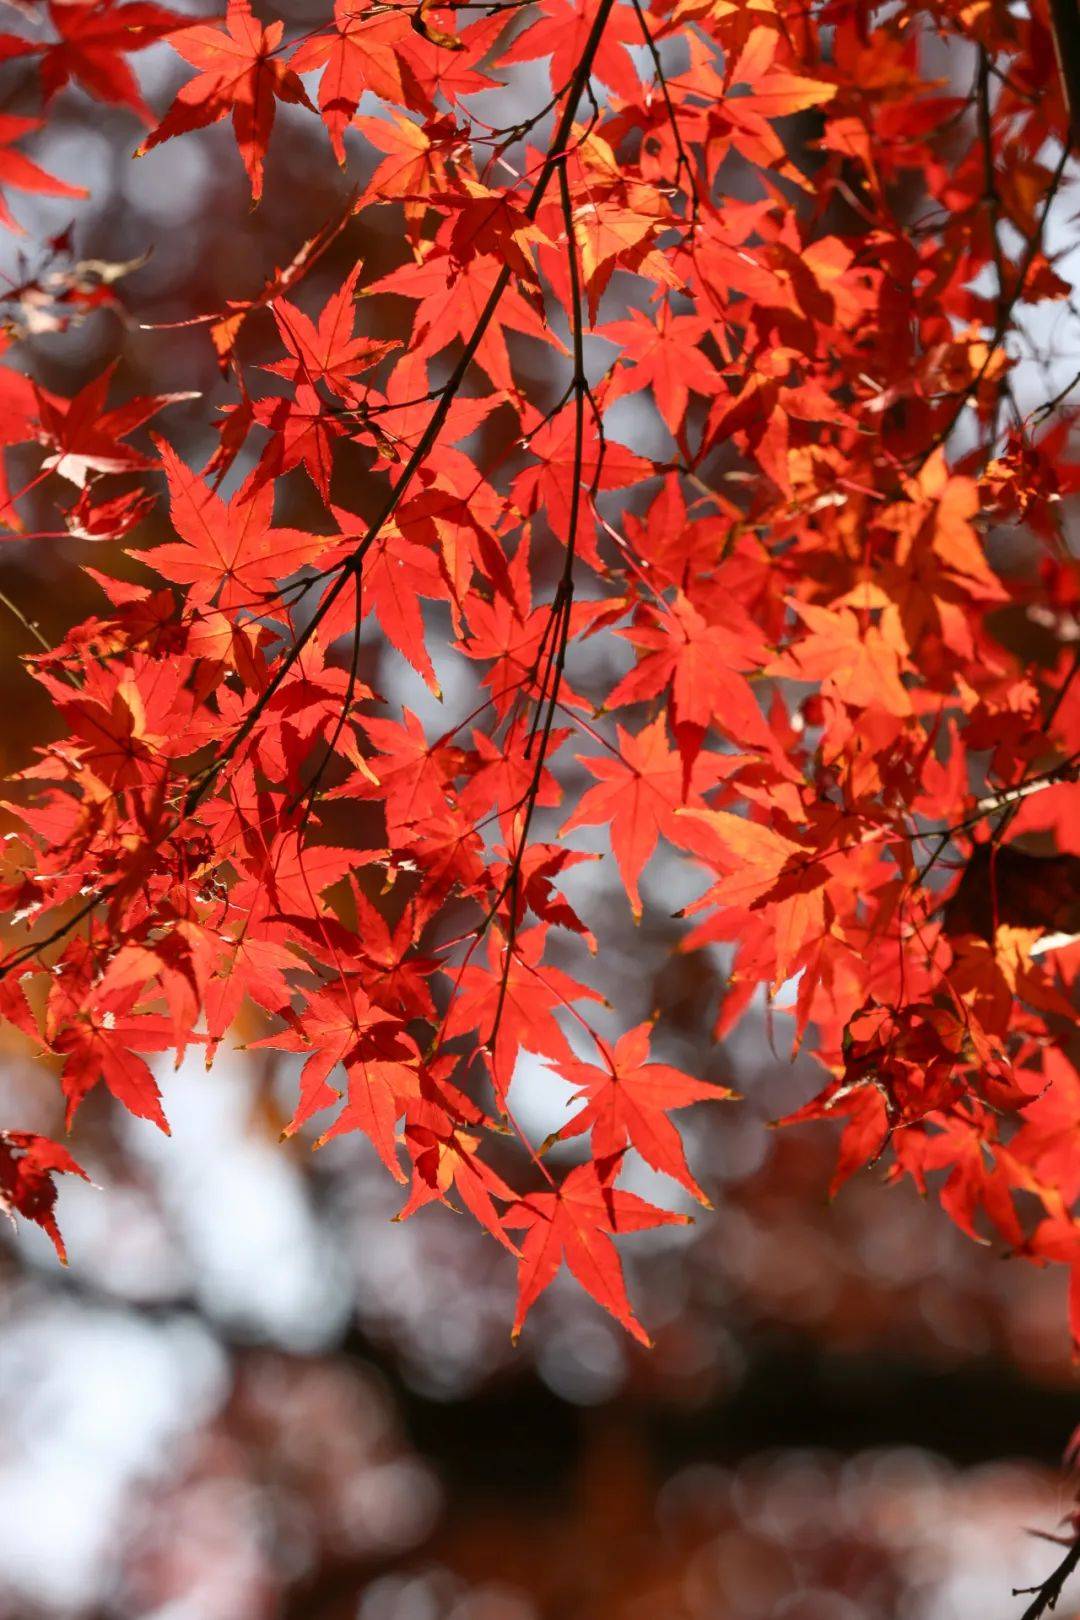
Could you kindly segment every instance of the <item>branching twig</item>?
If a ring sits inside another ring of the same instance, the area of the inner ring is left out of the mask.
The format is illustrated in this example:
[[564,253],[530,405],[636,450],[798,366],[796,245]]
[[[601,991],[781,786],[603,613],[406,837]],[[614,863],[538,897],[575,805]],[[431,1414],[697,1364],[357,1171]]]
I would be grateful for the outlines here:
[[1013,1596],[1035,1594],[1032,1602],[1024,1611],[1021,1620],[1041,1620],[1042,1616],[1054,1611],[1068,1580],[1080,1565],[1080,1535],[1073,1542],[1062,1561],[1046,1580],[1038,1586],[1013,1589]]
[[[402,501],[437,442],[459,392],[512,278],[512,266],[503,262],[474,327],[426,425],[377,514],[327,590],[312,617],[296,637],[246,717],[209,765],[190,783],[177,817],[159,834],[159,839],[174,831],[195,810],[250,737],[274,697],[348,585],[362,570],[364,558]],[[581,98],[585,93],[614,0],[600,0],[545,157],[523,213],[530,223],[534,222],[556,171],[561,171]],[[34,941],[0,961],[0,978],[32,959],[42,948],[59,940],[117,891],[118,884],[99,887],[67,922],[52,931],[45,939]]]

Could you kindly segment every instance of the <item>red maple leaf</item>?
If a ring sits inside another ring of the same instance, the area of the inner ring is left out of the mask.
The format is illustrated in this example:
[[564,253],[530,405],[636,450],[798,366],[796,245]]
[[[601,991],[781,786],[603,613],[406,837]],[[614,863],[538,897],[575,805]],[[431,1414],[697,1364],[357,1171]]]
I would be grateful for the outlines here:
[[136,983],[123,989],[101,992],[85,983],[85,965],[77,959],[75,972],[56,981],[46,1012],[46,1035],[51,1049],[65,1058],[60,1082],[67,1101],[66,1120],[69,1126],[85,1096],[101,1081],[115,1098],[135,1116],[151,1120],[168,1136],[170,1130],[161,1108],[160,1091],[151,1071],[139,1053],[166,1051],[175,1043],[171,1020],[137,1010],[145,986]]
[[667,1116],[668,1111],[702,1101],[733,1097],[730,1089],[696,1079],[668,1065],[648,1061],[652,1024],[644,1022],[620,1037],[611,1051],[603,1050],[606,1063],[603,1067],[579,1061],[557,1063],[558,1072],[578,1089],[575,1101],[586,1098],[585,1106],[548,1141],[569,1139],[590,1132],[593,1159],[609,1159],[632,1145],[653,1168],[673,1177],[706,1206],[709,1202],[689,1171],[680,1135]]
[[680,591],[668,611],[661,614],[647,608],[633,627],[618,631],[644,654],[635,668],[620,680],[606,701],[609,708],[653,698],[670,685],[672,724],[687,771],[698,754],[706,731],[713,725],[740,747],[767,752],[783,775],[796,776],[746,677],[768,661],[768,649],[750,616],[730,599],[725,604],[723,622],[711,625]]
[[300,383],[293,398],[274,396],[253,402],[253,418],[270,433],[270,441],[259,462],[257,479],[264,484],[302,464],[324,501],[329,499],[334,442],[348,431],[347,424],[327,409],[315,388]]
[[49,0],[48,15],[61,37],[58,43],[27,47],[41,53],[41,83],[46,105],[72,78],[99,101],[128,107],[151,125],[155,120],[144,100],[126,56],[145,49],[175,32],[192,27],[192,19],[149,0],[134,0],[119,4],[114,0]]
[[555,1191],[534,1193],[518,1200],[503,1215],[503,1224],[511,1230],[526,1229],[519,1269],[519,1292],[512,1336],[518,1338],[532,1304],[554,1279],[563,1260],[585,1290],[639,1341],[647,1346],[652,1342],[635,1317],[626,1294],[622,1268],[610,1236],[668,1225],[687,1225],[689,1217],[659,1209],[638,1196],[612,1187],[611,1180],[618,1167],[618,1159],[587,1163],[572,1170]]
[[50,451],[42,466],[82,489],[92,474],[115,474],[142,470],[153,464],[148,458],[122,441],[168,405],[200,397],[190,392],[134,397],[122,405],[106,411],[105,402],[117,362],[113,362],[69,400],[34,384],[39,419],[38,438]]
[[413,1163],[413,1179],[409,1198],[395,1219],[404,1220],[434,1200],[447,1201],[451,1188],[455,1188],[465,1208],[504,1246],[516,1255],[518,1251],[507,1236],[492,1199],[513,1203],[517,1195],[479,1155],[480,1135],[468,1129],[468,1123],[479,1123],[484,1118],[456,1119],[437,1101],[424,1100],[409,1107],[404,1141]]
[[293,529],[270,527],[275,492],[272,484],[253,477],[227,502],[187,467],[167,444],[159,442],[159,452],[169,480],[171,523],[181,539],[156,547],[145,554],[147,562],[162,576],[187,587],[189,602],[196,607],[216,606],[226,612],[241,609],[261,611],[276,594],[276,585],[335,545],[336,536],[317,536]]
[[403,104],[410,101],[408,86],[414,96],[423,96],[413,75],[408,73],[405,47],[414,36],[408,16],[402,12],[381,12],[365,0],[335,0],[333,31],[319,30],[296,47],[289,66],[300,75],[323,67],[319,90],[319,105],[338,163],[345,165],[344,134],[351,123],[366,89],[386,100]]
[[682,842],[676,814],[683,804],[702,806],[701,791],[719,781],[733,762],[714,755],[697,756],[684,794],[682,762],[668,744],[663,714],[635,736],[618,726],[618,755],[577,757],[599,781],[587,790],[561,830],[561,836],[581,826],[611,822],[611,845],[636,919],[641,917],[642,905],[638,886],[641,872],[652,855],[662,833],[674,842]]
[[1010,1152],[1017,1159],[1030,1166],[1042,1180],[1059,1188],[1067,1204],[1072,1205],[1080,1193],[1080,1076],[1064,1053],[1048,1048],[1043,1059],[1046,1088],[1022,1109],[1023,1124],[1010,1143]]
[[181,88],[166,115],[145,139],[135,155],[141,156],[169,138],[210,125],[231,114],[237,144],[251,183],[253,203],[262,198],[263,166],[274,121],[277,100],[312,106],[297,73],[276,58],[285,28],[281,19],[264,28],[254,17],[247,0],[228,0],[225,31],[208,25],[193,25],[171,40],[174,49],[200,72]]
[[[0,188],[10,187],[24,192],[71,198],[85,198],[90,194],[85,188],[69,184],[48,173],[20,152],[13,149],[13,143],[25,135],[42,127],[43,120],[0,112]],[[0,222],[18,234],[23,234],[23,228],[12,215],[0,189]]]
[[[409,349],[415,358],[432,358],[459,338],[469,338],[502,270],[494,255],[476,255],[463,266],[449,251],[434,248],[419,262],[405,265],[367,287],[365,293],[388,293],[419,300]],[[496,387],[516,396],[504,329],[522,333],[561,350],[563,346],[521,291],[511,285],[504,294],[478,348],[476,359]]]
[[710,323],[701,316],[671,315],[668,299],[662,301],[655,321],[643,310],[633,310],[627,320],[610,322],[596,329],[599,337],[618,345],[620,366],[610,380],[606,397],[612,401],[650,386],[660,413],[673,438],[681,434],[691,391],[706,396],[716,393],[724,383],[699,346],[701,338],[710,330]]
[[89,1181],[88,1175],[63,1147],[45,1137],[33,1133],[6,1130],[0,1132],[0,1206],[9,1214],[18,1213],[42,1227],[51,1239],[61,1263],[67,1264],[66,1250],[54,1214],[57,1192],[52,1177],[58,1173],[75,1174]]
[[323,383],[344,400],[354,396],[353,379],[402,345],[396,340],[385,341],[354,334],[358,280],[363,268],[363,261],[358,260],[337,292],[327,300],[316,322],[283,296],[275,299],[271,307],[282,340],[293,359],[271,364],[266,369],[287,377],[294,382]]
[[299,1103],[283,1134],[290,1136],[300,1129],[313,1115],[340,1099],[340,1092],[328,1082],[332,1071],[340,1064],[348,1076],[349,1091],[346,1106],[320,1142],[357,1128],[367,1135],[396,1181],[405,1181],[395,1149],[395,1126],[409,1096],[419,1095],[416,1051],[394,1016],[372,1002],[359,978],[353,977],[328,986],[306,999],[302,1014],[288,1013],[290,1027],[252,1044],[256,1046],[309,1054],[301,1073]]
[[[620,489],[640,483],[653,475],[652,464],[611,438],[601,439],[595,423],[590,415],[584,433],[580,466],[576,454],[576,435],[573,412],[563,410],[550,420],[539,422],[526,439],[532,462],[514,482],[514,498],[526,512],[541,511],[553,531],[564,543],[568,540],[575,477],[585,497],[594,490]],[[595,567],[599,564],[592,524],[581,523],[577,540],[578,552]]]
[[561,970],[542,962],[547,929],[539,925],[517,936],[510,948],[495,928],[491,933],[488,965],[470,964],[458,976],[449,971],[457,986],[442,1032],[446,1041],[466,1032],[476,1032],[478,1044],[487,1055],[496,1091],[501,1103],[509,1088],[518,1054],[523,1047],[539,1055],[573,1062],[573,1055],[554,1014],[560,1008],[567,1009],[579,999],[602,1000],[598,992],[581,984]]
[[[553,90],[558,91],[572,76],[579,61],[593,21],[593,13],[585,0],[544,0],[538,8],[541,15],[526,28],[500,57],[497,65],[503,66],[550,56],[549,71]],[[595,62],[595,72],[600,79],[622,97],[632,99],[639,93],[639,78],[626,46],[643,44],[641,28],[630,6],[618,5],[612,9]]]

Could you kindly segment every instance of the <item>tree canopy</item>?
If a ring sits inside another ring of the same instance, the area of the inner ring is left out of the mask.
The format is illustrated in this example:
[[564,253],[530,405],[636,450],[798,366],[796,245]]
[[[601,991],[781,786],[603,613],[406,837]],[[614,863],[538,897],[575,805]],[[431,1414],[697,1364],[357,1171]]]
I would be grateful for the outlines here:
[[[1071,523],[1075,305],[1059,223],[1069,212],[1073,40],[1056,7],[717,0],[343,0],[299,29],[230,0],[225,18],[194,18],[142,0],[49,0],[0,43],[34,115],[0,114],[0,185],[72,201],[73,227],[24,247],[22,279],[5,290],[3,540],[79,550],[101,606],[24,661],[52,704],[55,728],[13,778],[1,888],[8,916],[0,1011],[57,1073],[73,1150],[8,1120],[0,1137],[0,1194],[55,1240],[56,1173],[78,1174],[78,1110],[95,1086],[167,1133],[151,1055],[237,1040],[302,1058],[288,1135],[365,1134],[400,1189],[402,1217],[442,1200],[479,1221],[519,1271],[515,1333],[561,1266],[639,1339],[618,1253],[622,1238],[709,1205],[671,1114],[700,1101],[739,1107],[707,1053],[694,1074],[667,1060],[664,1006],[643,1023],[600,992],[589,888],[598,858],[618,869],[629,926],[676,909],[649,875],[657,850],[679,854],[676,949],[723,961],[716,1048],[761,999],[820,1068],[820,1092],[791,1118],[841,1124],[834,1188],[867,1164],[934,1190],[946,1215],[974,1238],[1080,1278],[1080,1079],[1075,1031],[1080,945],[1080,578]],[[127,396],[109,368],[69,396],[36,375],[32,339],[66,340],[102,309],[138,320],[124,262],[79,257],[79,186],[26,156],[70,93],[127,110],[128,153],[168,175],[170,145],[227,119],[254,206],[274,189],[295,119],[322,120],[335,207],[277,263],[247,264],[226,304],[185,321],[214,350],[228,395],[216,408],[163,375],[156,393]],[[539,1142],[514,1117],[514,1075],[523,1048],[574,1098],[560,1128]],[[163,43],[182,72],[172,104],[139,88],[137,53]],[[191,466],[169,442],[175,409],[199,412],[210,449]],[[368,271],[362,242],[388,209],[394,262]],[[344,243],[352,268],[334,285],[321,272]],[[147,543],[162,502],[172,538]],[[6,598],[13,634],[36,629]]]

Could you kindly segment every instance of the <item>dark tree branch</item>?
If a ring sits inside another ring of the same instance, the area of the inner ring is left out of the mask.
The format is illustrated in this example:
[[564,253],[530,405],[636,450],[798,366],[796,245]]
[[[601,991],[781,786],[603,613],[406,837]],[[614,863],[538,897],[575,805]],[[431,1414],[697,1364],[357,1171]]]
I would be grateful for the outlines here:
[[1062,1561],[1047,1579],[1039,1587],[1014,1589],[1014,1596],[1035,1593],[1032,1603],[1026,1608],[1020,1620],[1041,1620],[1042,1616],[1054,1610],[1068,1580],[1080,1564],[1080,1535],[1073,1542]]
[[1055,51],[1070,123],[1071,138],[1074,149],[1080,152],[1080,9],[1076,0],[1049,0],[1050,19]]

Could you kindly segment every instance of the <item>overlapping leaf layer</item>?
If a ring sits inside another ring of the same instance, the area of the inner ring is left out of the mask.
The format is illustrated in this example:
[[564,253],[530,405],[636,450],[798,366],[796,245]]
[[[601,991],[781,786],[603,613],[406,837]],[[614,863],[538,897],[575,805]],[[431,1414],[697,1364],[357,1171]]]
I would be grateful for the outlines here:
[[[844,1122],[838,1180],[887,1153],[891,1174],[931,1183],[962,1228],[1032,1258],[1080,1264],[1080,1095],[1075,1034],[1080,925],[1079,573],[1065,533],[1076,479],[1067,390],[1031,409],[1014,391],[1022,314],[1071,298],[1051,259],[1046,223],[1069,174],[1068,121],[1044,8],[931,0],[873,15],[863,0],[500,0],[466,5],[340,0],[300,33],[230,0],[224,20],[193,19],[154,4],[49,0],[42,31],[0,37],[0,57],[33,59],[45,112],[68,82],[149,122],[139,153],[229,118],[254,202],[272,186],[283,117],[318,119],[355,188],[323,231],[205,322],[234,394],[209,466],[189,467],[169,445],[169,393],[117,402],[109,373],[65,399],[25,376],[15,350],[2,374],[4,445],[39,445],[70,535],[88,543],[102,612],[28,663],[67,731],[20,774],[1,890],[11,917],[0,1012],[55,1059],[70,1122],[92,1087],[168,1130],[148,1055],[198,1044],[210,1060],[247,1005],[265,1015],[260,1045],[303,1055],[291,1132],[366,1133],[412,1212],[437,1199],[463,1207],[519,1260],[518,1326],[561,1265],[638,1336],[613,1238],[676,1219],[619,1183],[630,1151],[703,1202],[671,1112],[728,1093],[653,1056],[664,1023],[606,1036],[588,966],[596,950],[575,830],[605,828],[632,914],[642,915],[644,873],[662,844],[700,876],[682,945],[729,953],[718,1041],[762,994],[780,1005],[823,1068],[823,1091],[799,1116]],[[577,1090],[561,1139],[590,1144],[591,1154],[563,1175],[517,1130],[508,1093],[523,1045]],[[387,206],[400,223],[397,268],[310,296],[309,276],[358,215]],[[13,1127],[0,1142],[0,1196],[55,1235],[51,1172],[78,1170],[66,1151]],[[468,670],[476,702],[426,723],[365,683],[363,649],[376,637],[437,695],[449,660]],[[160,118],[147,107],[127,56],[164,39],[192,71]],[[0,185],[75,196],[13,147],[37,122],[3,115]],[[323,521],[299,531],[274,516],[286,479],[310,479]],[[357,513],[341,476],[343,447],[364,455],[378,499]],[[491,126],[489,92],[511,78],[524,113],[512,127]],[[168,499],[173,539],[148,547],[138,526],[157,497]],[[376,336],[385,296],[412,312],[407,342]],[[245,359],[248,327],[260,321],[276,346],[268,364]],[[22,493],[3,490],[7,538],[22,534]],[[138,559],[140,584],[111,565],[119,547]],[[95,302],[73,287],[69,314]]]

